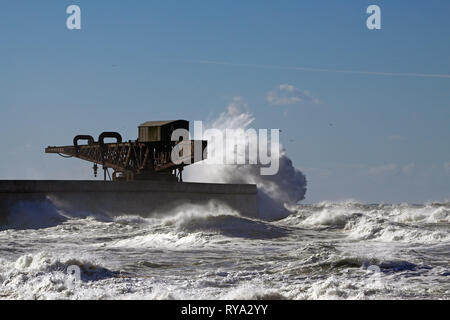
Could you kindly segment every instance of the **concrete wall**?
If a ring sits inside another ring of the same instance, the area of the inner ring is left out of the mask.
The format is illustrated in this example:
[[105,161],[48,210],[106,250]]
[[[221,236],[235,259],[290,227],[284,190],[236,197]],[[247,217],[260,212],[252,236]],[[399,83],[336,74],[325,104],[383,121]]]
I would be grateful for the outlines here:
[[14,205],[23,201],[43,201],[48,199],[58,208],[71,212],[84,212],[114,216],[121,215],[139,215],[147,218],[157,213],[162,214],[180,205],[187,204],[205,204],[212,200],[225,204],[247,217],[258,217],[257,198],[257,189],[255,185],[238,185],[187,183],[153,182],[144,181],[126,182],[78,181],[40,181],[0,180],[0,223],[5,222]]

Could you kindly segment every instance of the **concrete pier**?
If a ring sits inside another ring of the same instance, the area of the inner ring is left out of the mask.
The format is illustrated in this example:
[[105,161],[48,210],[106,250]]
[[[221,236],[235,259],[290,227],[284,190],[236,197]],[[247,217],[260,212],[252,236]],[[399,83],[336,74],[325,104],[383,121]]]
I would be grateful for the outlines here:
[[258,217],[257,198],[257,185],[214,184],[192,183],[156,182],[148,181],[120,182],[86,181],[35,181],[13,180],[0,180],[0,223],[6,223],[15,205],[24,201],[29,202],[49,201],[59,209],[69,212],[85,212],[95,214],[102,214],[110,216],[129,215],[138,215],[144,217],[150,217],[156,214],[163,214],[179,206],[187,204],[206,204],[212,201],[223,204],[237,211],[242,215],[248,217]]

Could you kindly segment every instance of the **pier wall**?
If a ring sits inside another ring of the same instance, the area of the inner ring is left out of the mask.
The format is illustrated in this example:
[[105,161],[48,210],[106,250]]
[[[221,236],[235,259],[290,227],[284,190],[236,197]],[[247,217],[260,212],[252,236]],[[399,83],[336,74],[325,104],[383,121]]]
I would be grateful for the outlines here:
[[35,181],[13,180],[0,180],[0,223],[6,222],[15,205],[25,202],[51,201],[57,208],[70,212],[82,212],[112,216],[129,215],[138,215],[144,217],[150,217],[156,214],[164,214],[179,206],[189,204],[206,204],[212,201],[226,205],[247,217],[258,218],[257,195],[257,187],[253,185],[219,184],[161,182],[138,181],[130,182],[76,181]]

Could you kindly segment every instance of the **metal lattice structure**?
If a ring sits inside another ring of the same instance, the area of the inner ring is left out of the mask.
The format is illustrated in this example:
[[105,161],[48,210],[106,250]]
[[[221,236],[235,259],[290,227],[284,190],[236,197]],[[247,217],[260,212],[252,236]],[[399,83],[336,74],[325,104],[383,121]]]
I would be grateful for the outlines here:
[[[129,181],[138,180],[165,180],[182,181],[182,171],[185,166],[206,159],[207,141],[173,141],[167,140],[167,136],[159,139],[159,141],[143,142],[139,139],[135,141],[122,142],[122,136],[115,132],[103,132],[96,143],[92,136],[82,135],[74,137],[73,146],[51,147],[45,149],[46,153],[58,154],[64,157],[73,157],[94,163],[94,174],[97,175],[98,166],[101,165],[104,171],[104,179],[106,180],[109,173],[108,169],[114,170],[111,180],[125,180]],[[190,150],[183,156],[183,151],[179,152],[179,158],[177,162],[172,161],[172,152],[177,144],[184,144],[182,150]],[[165,122],[166,124],[172,124],[166,135],[171,134],[176,129],[171,122]],[[117,143],[107,143],[103,142],[108,138],[116,139]],[[81,140],[87,141],[87,145],[78,145]],[[150,128],[157,128],[155,125]],[[160,121],[158,126],[162,126]]]

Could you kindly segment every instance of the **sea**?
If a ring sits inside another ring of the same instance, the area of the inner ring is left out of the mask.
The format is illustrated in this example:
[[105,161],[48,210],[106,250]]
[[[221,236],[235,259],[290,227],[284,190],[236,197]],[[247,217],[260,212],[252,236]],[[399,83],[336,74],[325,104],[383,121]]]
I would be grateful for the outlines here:
[[134,216],[109,217],[86,213],[67,213],[54,206],[51,201],[23,203],[5,225],[0,226],[0,299],[61,299],[65,300],[96,299],[104,300],[119,299],[192,299],[196,300],[213,299],[240,300],[289,299],[294,300],[345,299],[450,299],[450,203],[431,203],[416,205],[363,204],[355,201],[329,202],[307,205],[290,205],[288,217],[272,221],[247,218],[221,204],[211,202],[202,206],[189,205],[146,219]]

